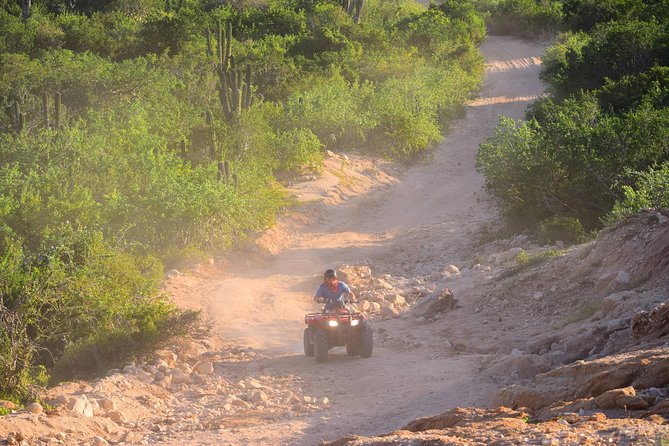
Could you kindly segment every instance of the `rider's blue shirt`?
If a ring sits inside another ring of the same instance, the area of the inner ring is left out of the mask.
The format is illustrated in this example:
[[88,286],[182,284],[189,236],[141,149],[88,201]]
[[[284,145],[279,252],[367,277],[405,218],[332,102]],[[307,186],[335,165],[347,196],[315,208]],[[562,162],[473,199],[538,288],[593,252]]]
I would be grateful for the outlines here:
[[344,300],[341,296],[345,293],[350,293],[351,291],[347,284],[343,282],[338,282],[337,290],[333,292],[325,283],[320,285],[316,293],[316,298],[321,297],[326,300],[326,305],[331,305],[344,306]]

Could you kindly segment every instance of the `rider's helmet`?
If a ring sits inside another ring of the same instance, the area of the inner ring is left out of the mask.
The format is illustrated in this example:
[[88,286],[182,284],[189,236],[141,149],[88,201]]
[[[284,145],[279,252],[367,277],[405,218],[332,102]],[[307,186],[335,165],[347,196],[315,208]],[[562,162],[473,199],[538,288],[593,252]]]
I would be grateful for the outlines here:
[[324,280],[326,281],[331,278],[337,278],[337,275],[336,270],[332,269],[327,269],[324,274]]

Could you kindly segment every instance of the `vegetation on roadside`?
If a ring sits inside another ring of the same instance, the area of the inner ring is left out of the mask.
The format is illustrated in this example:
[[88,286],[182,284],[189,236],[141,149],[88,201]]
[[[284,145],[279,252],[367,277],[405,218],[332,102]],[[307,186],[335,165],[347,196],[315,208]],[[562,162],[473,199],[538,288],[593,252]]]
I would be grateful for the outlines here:
[[[560,28],[564,30],[546,51],[541,76],[548,86],[548,95],[535,102],[527,111],[525,120],[517,121],[503,116],[493,134],[481,146],[477,156],[477,168],[485,177],[486,190],[495,198],[500,213],[513,229],[545,233],[546,223],[561,221],[569,242],[579,241],[582,235],[641,208],[667,206],[669,174],[669,31],[669,7],[663,3],[639,0],[572,0],[549,3],[560,7]],[[503,4],[516,4],[506,0]]]
[[466,99],[477,89],[484,65],[477,48],[485,36],[485,23],[471,2],[450,0],[425,8],[409,0],[355,2],[348,10],[332,0],[272,0],[248,5],[196,0],[84,1],[73,2],[0,0],[0,309],[0,391],[4,396],[27,397],[33,384],[98,373],[190,328],[198,315],[178,311],[158,289],[165,268],[220,252],[269,225],[287,200],[276,183],[277,174],[319,167],[324,149],[354,148],[399,159],[411,159],[431,149]]

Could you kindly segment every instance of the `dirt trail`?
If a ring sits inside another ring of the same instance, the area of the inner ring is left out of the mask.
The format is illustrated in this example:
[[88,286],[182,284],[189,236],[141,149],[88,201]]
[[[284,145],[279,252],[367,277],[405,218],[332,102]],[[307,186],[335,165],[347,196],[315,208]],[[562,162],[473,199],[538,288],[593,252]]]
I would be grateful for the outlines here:
[[[311,299],[323,270],[331,265],[369,263],[375,275],[387,273],[407,277],[439,271],[446,265],[472,260],[464,258],[461,249],[466,245],[469,234],[492,217],[482,189],[483,180],[474,169],[474,159],[478,146],[496,125],[500,114],[520,118],[529,102],[543,92],[538,77],[542,48],[537,44],[506,37],[490,36],[482,48],[487,62],[487,73],[480,97],[467,107],[466,116],[454,123],[449,135],[429,160],[402,173],[399,183],[354,196],[340,191],[334,204],[323,203],[317,220],[293,232],[290,245],[268,260],[257,257],[241,258],[208,275],[176,277],[169,286],[181,306],[202,309],[216,336],[238,345],[250,347],[268,356],[256,366],[265,374],[298,376],[306,394],[328,396],[332,406],[319,412],[253,427],[205,432],[182,433],[167,444],[221,444],[310,445],[351,434],[370,435],[394,429],[417,417],[432,414],[458,406],[486,405],[494,386],[477,374],[480,359],[475,355],[457,355],[442,348],[442,339],[425,327],[416,328],[401,320],[378,322],[374,327],[387,329],[391,339],[420,338],[419,346],[410,348],[391,341],[378,343],[371,359],[351,359],[342,351],[332,350],[330,362],[319,364],[302,354],[303,313],[316,309]],[[312,198],[314,191],[300,190],[304,197]]]

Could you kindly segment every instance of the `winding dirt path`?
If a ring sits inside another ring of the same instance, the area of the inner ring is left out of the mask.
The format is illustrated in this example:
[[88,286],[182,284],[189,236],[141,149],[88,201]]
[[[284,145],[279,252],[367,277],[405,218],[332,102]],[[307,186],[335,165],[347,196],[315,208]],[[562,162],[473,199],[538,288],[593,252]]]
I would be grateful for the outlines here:
[[[316,308],[310,299],[324,269],[332,265],[369,263],[375,275],[387,273],[396,276],[413,277],[441,271],[445,265],[471,263],[465,251],[471,233],[493,217],[481,188],[484,180],[475,172],[475,155],[479,144],[492,132],[501,114],[520,119],[528,103],[544,91],[538,79],[542,46],[508,37],[490,36],[482,48],[488,66],[480,97],[467,107],[466,116],[454,123],[450,133],[431,159],[404,172],[398,182],[355,195],[355,185],[336,196],[338,204],[321,203],[316,221],[292,230],[289,245],[270,260],[253,257],[231,260],[220,270],[205,276],[177,277],[170,287],[180,306],[202,309],[205,317],[212,322],[214,334],[237,345],[248,346],[269,356],[256,366],[266,374],[298,376],[306,394],[329,397],[331,407],[315,413],[244,428],[206,432],[182,433],[169,444],[311,445],[353,434],[370,435],[392,430],[417,417],[429,415],[458,406],[485,406],[495,386],[478,374],[480,359],[475,355],[457,355],[443,347],[443,339],[427,327],[400,320],[375,323],[389,332],[390,339],[420,338],[420,346],[408,348],[399,341],[378,344],[371,359],[353,359],[333,349],[330,362],[319,364],[302,354],[303,314]],[[363,192],[368,185],[360,178],[357,191]]]

